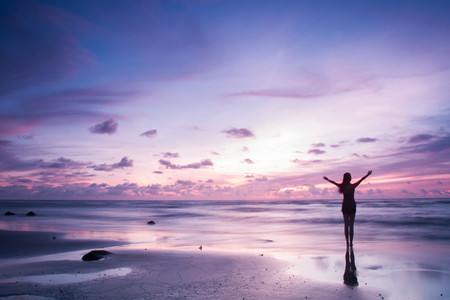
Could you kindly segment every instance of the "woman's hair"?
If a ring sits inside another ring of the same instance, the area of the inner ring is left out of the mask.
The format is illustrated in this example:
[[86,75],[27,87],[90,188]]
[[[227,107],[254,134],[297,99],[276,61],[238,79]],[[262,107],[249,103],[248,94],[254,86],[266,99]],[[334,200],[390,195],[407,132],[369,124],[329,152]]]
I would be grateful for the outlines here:
[[343,176],[343,178],[342,182],[339,187],[339,192],[342,194],[347,186],[349,184],[350,184],[352,177],[351,179],[351,174],[347,172]]

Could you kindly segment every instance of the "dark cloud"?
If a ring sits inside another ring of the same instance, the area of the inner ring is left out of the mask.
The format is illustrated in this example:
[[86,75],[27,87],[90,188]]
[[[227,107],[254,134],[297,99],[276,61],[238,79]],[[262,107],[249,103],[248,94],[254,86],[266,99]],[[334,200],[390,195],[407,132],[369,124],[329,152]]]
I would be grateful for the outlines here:
[[155,184],[144,186],[140,186],[135,183],[126,183],[115,185],[109,185],[105,183],[94,183],[90,184],[80,183],[65,183],[58,186],[46,183],[30,185],[27,181],[27,185],[23,184],[13,184],[8,186],[0,187],[0,199],[85,199],[89,199],[98,198],[111,199],[111,197],[117,197],[117,199],[123,199],[123,196],[139,198],[158,195],[162,193],[163,188],[160,184]]
[[249,129],[243,128],[230,128],[232,129],[221,131],[225,133],[230,137],[239,138],[243,138],[254,137],[254,135]]
[[122,183],[124,184],[119,184],[115,186],[111,186],[107,187],[107,193],[111,195],[117,196],[126,195],[133,194],[138,195],[139,193],[139,186],[135,183]]
[[78,168],[82,167],[86,165],[86,163],[75,161],[67,158],[61,157],[51,162],[43,162],[38,165],[40,168],[61,169]]
[[253,175],[246,175],[245,178],[247,178],[248,183],[249,182],[264,182],[268,181],[268,178],[266,176],[256,177]]
[[89,130],[91,133],[100,134],[112,134],[116,132],[118,127],[118,123],[113,120],[114,119],[110,119],[102,123],[99,123],[91,127]]
[[104,164],[93,166],[91,166],[89,167],[97,171],[111,171],[115,169],[119,169],[123,168],[132,167],[133,165],[133,160],[129,159],[127,158],[129,157],[123,157],[120,162],[113,164]]
[[414,136],[413,136],[408,139],[408,143],[419,143],[426,142],[432,140],[435,136],[428,134],[419,134]]
[[255,164],[254,163],[251,159],[247,158],[245,159],[244,159],[243,163],[251,164]]
[[353,153],[352,156],[360,158],[361,157],[365,158],[369,158],[369,156],[365,155],[366,154],[361,155],[357,153]]
[[113,168],[117,168],[132,167],[133,165],[133,161],[129,159],[127,158],[129,157],[123,157],[120,162],[112,165]]
[[109,186],[105,183],[100,184],[92,183],[94,184],[90,184],[89,187],[92,188],[103,188]]
[[65,177],[68,178],[79,178],[79,177],[83,178],[96,177],[94,176],[96,175],[85,172],[73,172],[75,173],[66,174]]
[[162,186],[159,184],[151,184],[153,185],[148,185],[143,187],[143,193],[146,194],[154,195],[158,195],[160,194],[162,190]]
[[162,153],[163,157],[166,158],[177,158],[179,157],[179,153],[167,152]]
[[144,132],[139,136],[142,136],[149,137],[149,138],[153,137],[157,135],[157,130],[155,129],[151,129],[153,130],[149,130]]
[[175,184],[163,186],[162,189],[165,192],[172,193],[170,194],[174,193],[178,195],[189,195],[190,193],[196,185],[195,182],[188,180],[177,180]]
[[378,139],[374,138],[366,137],[362,137],[364,138],[360,138],[356,140],[356,142],[361,143],[370,143],[378,141]]
[[163,172],[161,171],[154,171],[151,173],[158,174],[163,174]]
[[185,186],[191,187],[195,185],[195,183],[189,180],[177,180],[176,184],[180,185]]
[[166,169],[198,169],[206,167],[213,166],[214,165],[212,161],[209,159],[202,160],[201,162],[188,164],[186,165],[179,165],[173,164],[169,161],[160,159],[159,162],[162,165],[166,167]]
[[315,148],[319,148],[327,146],[323,143],[315,143],[311,145]]
[[450,150],[450,135],[445,136],[441,137],[435,139],[435,140],[428,143],[422,144],[416,146],[408,147],[404,147],[403,149],[409,151],[407,152],[420,153],[428,153],[426,152],[436,153],[445,151]]
[[320,155],[326,153],[326,151],[319,149],[312,149],[307,152],[310,154]]

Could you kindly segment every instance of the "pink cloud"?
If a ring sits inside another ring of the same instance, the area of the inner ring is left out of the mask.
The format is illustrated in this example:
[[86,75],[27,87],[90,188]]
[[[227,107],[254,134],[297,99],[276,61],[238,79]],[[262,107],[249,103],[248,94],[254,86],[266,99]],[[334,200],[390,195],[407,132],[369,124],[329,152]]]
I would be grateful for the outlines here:
[[250,164],[254,164],[254,163],[251,159],[247,158],[245,159],[244,159],[243,163]]

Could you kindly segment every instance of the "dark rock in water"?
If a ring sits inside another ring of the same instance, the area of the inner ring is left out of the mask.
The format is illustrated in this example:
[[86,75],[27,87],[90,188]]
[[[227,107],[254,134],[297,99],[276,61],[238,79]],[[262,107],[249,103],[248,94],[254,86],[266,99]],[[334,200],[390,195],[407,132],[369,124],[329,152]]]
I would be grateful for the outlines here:
[[36,214],[32,211],[29,212],[25,215],[30,216],[35,216]]
[[7,216],[16,215],[14,212],[7,211],[4,215]]
[[149,225],[155,225],[156,223],[152,220],[147,223]]
[[108,255],[113,253],[110,252],[105,250],[93,250],[83,256],[82,259],[84,261],[88,261],[99,260],[104,258]]

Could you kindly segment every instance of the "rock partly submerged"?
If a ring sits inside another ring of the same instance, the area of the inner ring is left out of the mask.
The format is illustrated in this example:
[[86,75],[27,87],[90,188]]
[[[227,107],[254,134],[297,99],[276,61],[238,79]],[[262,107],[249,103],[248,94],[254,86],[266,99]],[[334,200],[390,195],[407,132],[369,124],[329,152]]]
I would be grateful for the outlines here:
[[113,253],[110,252],[105,250],[93,250],[83,256],[82,259],[84,261],[91,261],[103,259],[107,256]]
[[[9,211],[8,211],[3,215],[8,216],[16,215],[16,213]],[[36,213],[32,211],[30,211],[25,215],[28,216],[36,216]]]

